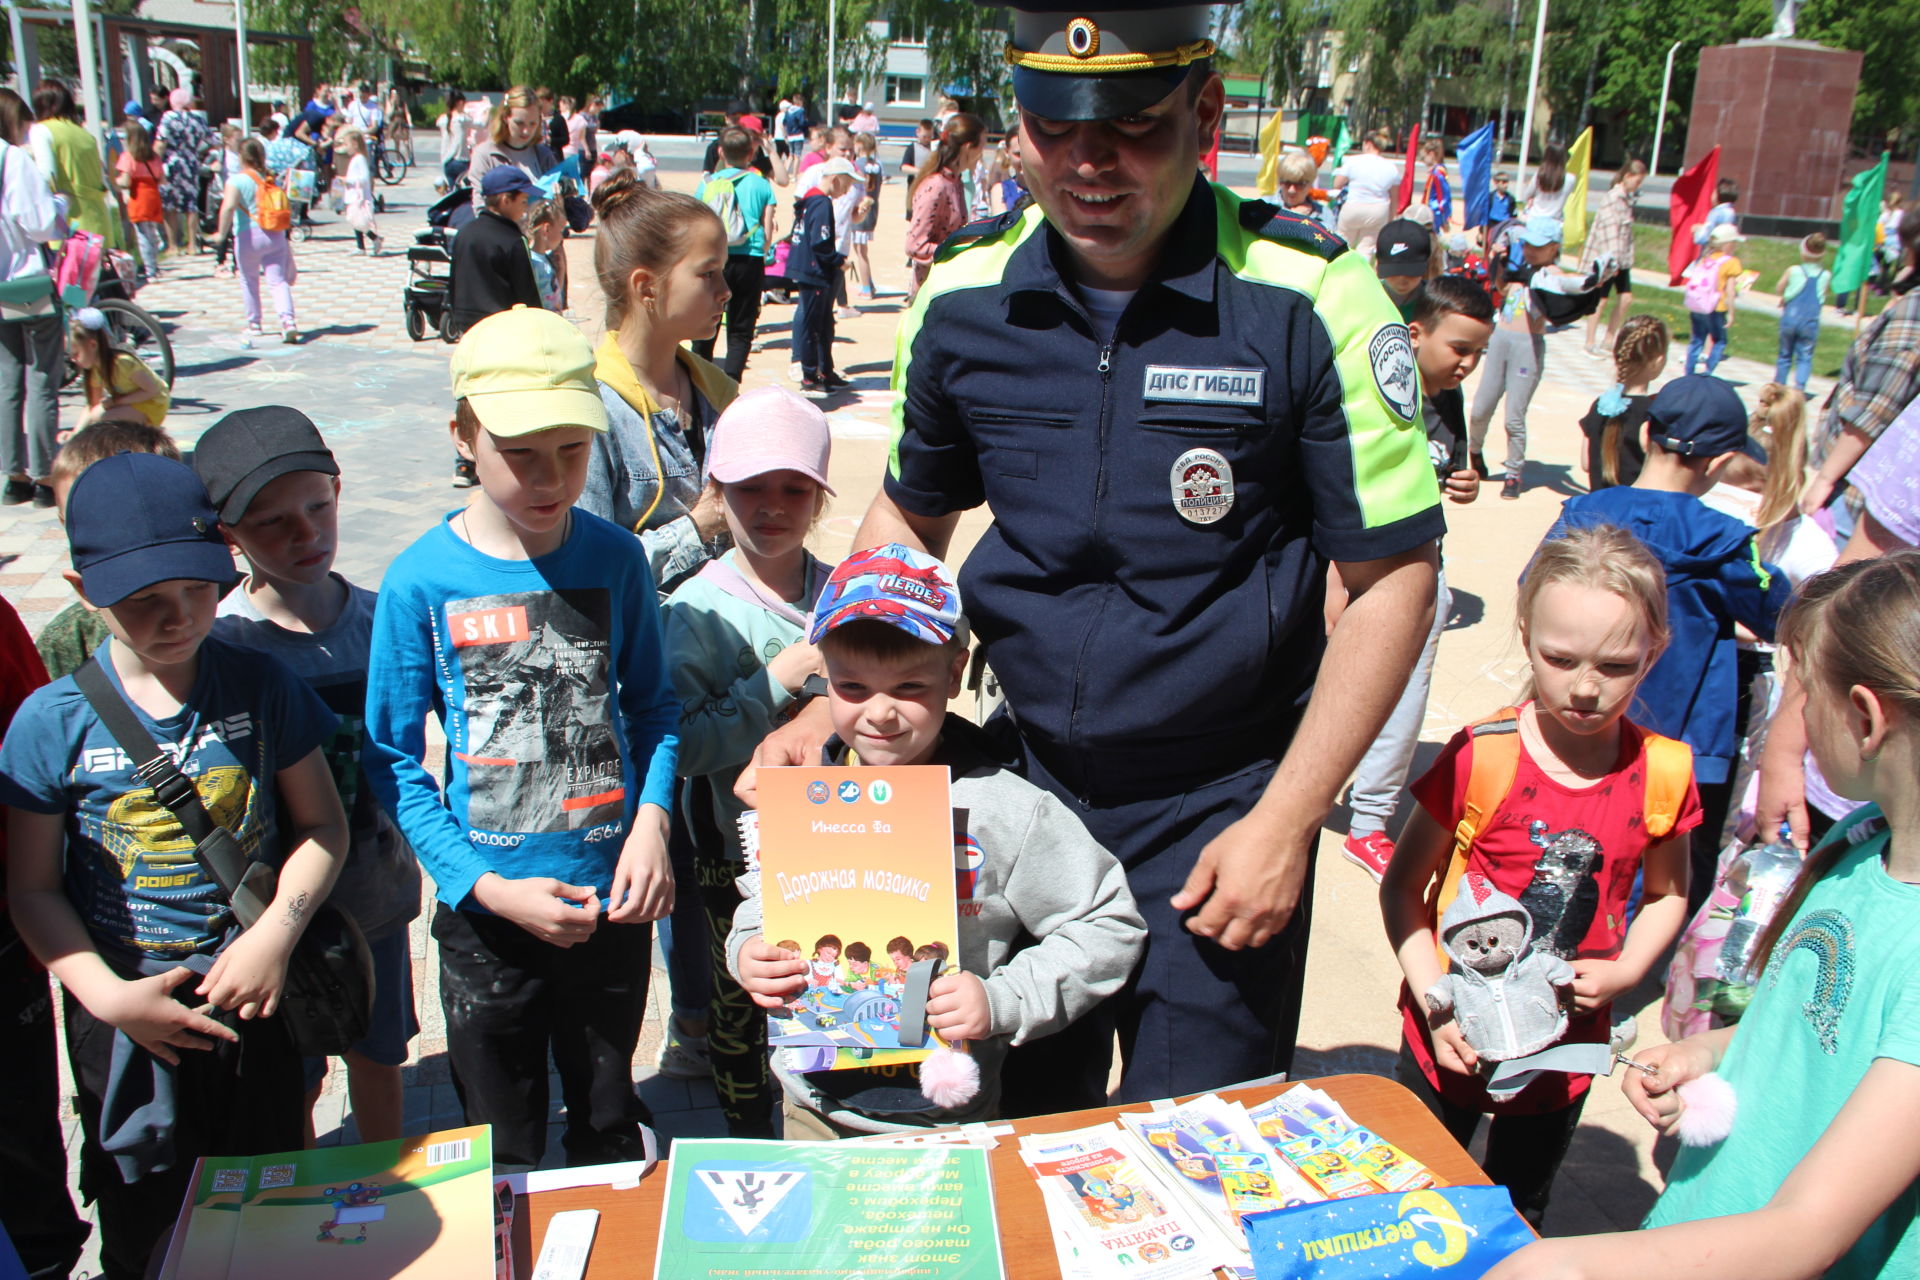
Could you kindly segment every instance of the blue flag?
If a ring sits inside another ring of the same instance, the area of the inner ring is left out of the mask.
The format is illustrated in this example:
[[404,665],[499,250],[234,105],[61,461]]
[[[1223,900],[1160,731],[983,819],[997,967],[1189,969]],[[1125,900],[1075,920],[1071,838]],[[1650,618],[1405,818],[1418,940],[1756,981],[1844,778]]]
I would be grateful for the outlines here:
[[1461,176],[1461,188],[1465,201],[1464,224],[1467,228],[1482,227],[1489,221],[1490,211],[1494,137],[1494,124],[1490,121],[1459,141],[1456,148]]

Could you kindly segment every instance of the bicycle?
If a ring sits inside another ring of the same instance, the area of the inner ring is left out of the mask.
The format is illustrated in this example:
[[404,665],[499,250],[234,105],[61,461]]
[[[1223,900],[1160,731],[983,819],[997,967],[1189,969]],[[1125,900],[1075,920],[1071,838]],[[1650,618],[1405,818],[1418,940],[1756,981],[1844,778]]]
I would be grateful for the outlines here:
[[394,148],[387,146],[384,137],[384,131],[376,131],[372,141],[373,163],[374,172],[381,182],[387,185],[396,185],[404,179],[410,162]]

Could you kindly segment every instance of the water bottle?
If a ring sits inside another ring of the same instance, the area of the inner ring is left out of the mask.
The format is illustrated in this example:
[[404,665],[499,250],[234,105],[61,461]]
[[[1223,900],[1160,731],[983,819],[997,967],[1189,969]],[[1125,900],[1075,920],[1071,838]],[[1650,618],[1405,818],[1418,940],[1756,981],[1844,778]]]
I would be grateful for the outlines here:
[[1802,854],[1791,844],[1789,827],[1783,823],[1775,841],[1745,850],[1729,867],[1726,877],[1726,889],[1739,897],[1732,920],[1720,949],[1716,975],[1725,982],[1745,986],[1751,981],[1748,970],[1756,943],[1800,873]]

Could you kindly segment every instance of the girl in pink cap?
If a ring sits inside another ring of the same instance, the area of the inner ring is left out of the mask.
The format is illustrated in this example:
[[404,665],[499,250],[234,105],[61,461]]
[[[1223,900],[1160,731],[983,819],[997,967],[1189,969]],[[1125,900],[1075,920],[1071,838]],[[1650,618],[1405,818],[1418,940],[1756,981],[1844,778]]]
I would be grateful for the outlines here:
[[[830,432],[820,409],[787,389],[769,386],[743,394],[719,417],[708,462],[710,478],[719,488],[734,547],[676,590],[664,604],[669,672],[681,701],[679,773],[689,781],[681,790],[678,821],[693,837],[692,870],[699,890],[680,884],[684,898],[703,901],[713,937],[727,937],[740,896],[733,883],[744,868],[736,824],[743,807],[734,797],[732,784],[762,738],[799,708],[810,677],[825,677],[818,649],[804,641],[808,614],[830,571],[804,545],[827,502]],[[704,1046],[732,1137],[773,1137],[772,1111],[777,1095],[767,1073],[765,1017],[722,966],[713,965],[710,1005],[699,1012],[676,1010],[669,1046],[693,1057]]]

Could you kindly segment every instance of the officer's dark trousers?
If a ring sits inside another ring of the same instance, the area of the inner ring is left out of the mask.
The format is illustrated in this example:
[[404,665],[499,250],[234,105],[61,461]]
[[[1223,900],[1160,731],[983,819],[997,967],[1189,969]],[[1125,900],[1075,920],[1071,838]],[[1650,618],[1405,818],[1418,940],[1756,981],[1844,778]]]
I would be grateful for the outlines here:
[[[727,258],[723,274],[730,291],[723,327],[727,341],[725,358],[719,363],[723,371],[736,381],[740,379],[748,360],[761,309],[765,272],[765,261],[760,255],[734,253]],[[691,343],[694,353],[708,360],[713,360],[716,340],[709,338]]]
[[1072,1027],[1010,1051],[1003,1070],[1002,1114],[1012,1117],[1104,1105],[1115,1030],[1119,1035],[1124,1067],[1116,1100],[1131,1103],[1205,1091],[1290,1070],[1297,1031],[1313,884],[1310,865],[1298,912],[1286,930],[1261,949],[1230,951],[1185,930],[1187,916],[1169,906],[1207,843],[1253,807],[1274,772],[1270,759],[1168,796],[1147,782],[1084,800],[1026,752],[1022,772],[1067,803],[1099,841],[1121,860],[1149,933],[1144,955],[1126,988]]
[[832,348],[835,335],[834,301],[836,282],[830,281],[822,286],[799,284],[792,333],[794,355],[801,365],[804,378],[810,382],[835,377]]
[[648,925],[600,923],[588,940],[567,948],[550,945],[502,918],[438,905],[430,929],[440,949],[442,999],[452,1077],[468,1124],[492,1124],[494,1161],[499,1165],[537,1166],[547,1142],[549,1050],[560,1078],[568,1120],[561,1141],[569,1167],[641,1159],[644,1153],[639,1126],[652,1118],[633,1087],[631,1066],[647,998],[652,930]]
[[59,1090],[51,988],[47,974],[33,963],[26,947],[7,920],[0,918],[0,1024],[9,1028],[5,1051],[0,1054],[0,1189],[0,1220],[32,1280],[65,1280],[83,1250],[91,1228],[76,1213],[67,1185],[67,1163],[59,1120]]

